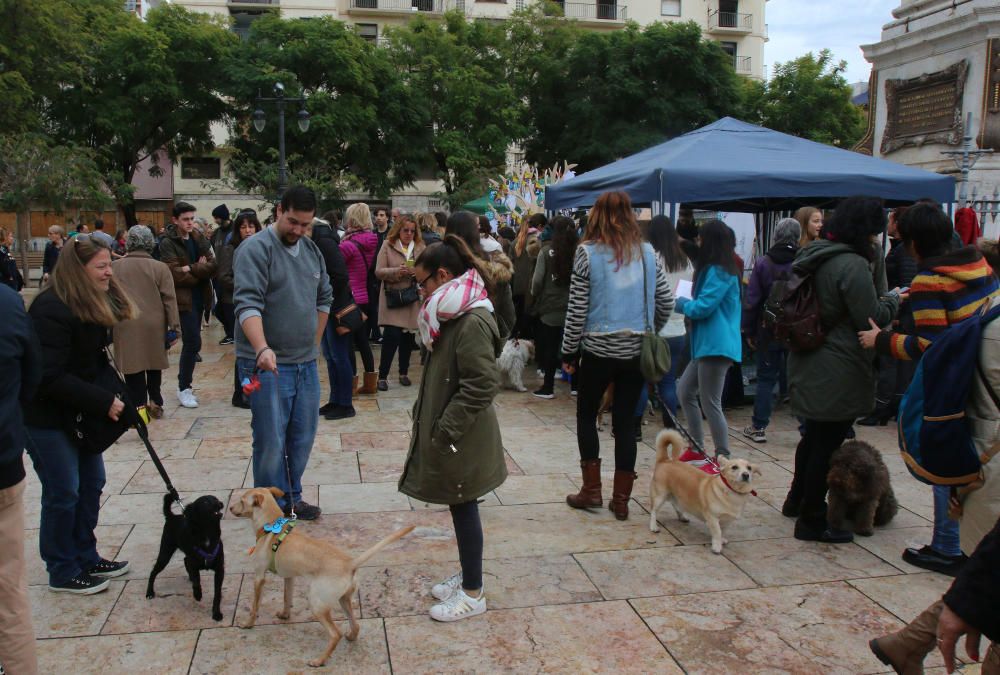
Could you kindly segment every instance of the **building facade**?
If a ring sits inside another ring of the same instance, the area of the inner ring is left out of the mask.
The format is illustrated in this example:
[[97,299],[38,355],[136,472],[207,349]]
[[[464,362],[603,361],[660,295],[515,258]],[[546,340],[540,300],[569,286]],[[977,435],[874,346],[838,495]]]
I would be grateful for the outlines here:
[[943,154],[962,150],[964,136],[972,136],[972,150],[995,149],[996,154],[979,156],[963,189],[966,197],[992,195],[1000,188],[1000,4],[995,0],[903,0],[892,13],[893,20],[884,25],[880,42],[862,47],[865,57],[873,66],[869,89],[869,130],[857,149],[873,155],[936,172],[951,173],[961,179],[956,157]]
[[[735,72],[756,79],[764,79],[764,45],[767,40],[765,17],[766,0],[561,0],[560,4],[567,19],[578,21],[584,27],[595,30],[623,29],[629,20],[645,25],[655,22],[693,21],[700,25],[706,38],[717,40],[732,57]],[[172,0],[176,4],[195,10],[228,17],[234,32],[246,37],[254,20],[269,12],[279,12],[285,18],[331,16],[354,26],[359,35],[374,42],[382,41],[387,29],[404,24],[418,13],[433,17],[458,8],[470,18],[503,19],[533,0]],[[192,202],[202,211],[208,211],[221,201],[231,208],[260,206],[260,197],[237,193],[216,180],[226,175],[226,158],[222,152],[213,157],[182,157],[174,166],[175,199]],[[443,206],[435,196],[443,188],[435,179],[423,179],[393,195],[392,204],[406,210],[436,210]],[[221,146],[225,140],[220,129],[217,140]],[[364,199],[366,195],[349,195],[349,198]],[[151,0],[134,0],[145,4]],[[511,158],[519,154],[512,150]]]

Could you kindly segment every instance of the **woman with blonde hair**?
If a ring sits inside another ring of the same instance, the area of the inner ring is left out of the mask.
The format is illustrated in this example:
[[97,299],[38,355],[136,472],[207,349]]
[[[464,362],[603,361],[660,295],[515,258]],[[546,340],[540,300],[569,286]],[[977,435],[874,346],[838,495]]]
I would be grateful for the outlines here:
[[419,230],[421,239],[426,246],[436,243],[441,242],[441,234],[439,230],[437,217],[432,213],[422,212],[415,214],[414,217]]
[[419,228],[410,216],[400,216],[392,226],[378,254],[375,273],[381,283],[378,304],[379,325],[382,329],[383,340],[380,359],[377,388],[382,392],[388,389],[387,377],[397,349],[399,353],[399,383],[403,386],[411,386],[408,374],[411,353],[414,346],[413,335],[417,329],[417,315],[420,306],[415,279],[415,262],[425,248]]
[[798,222],[801,228],[801,236],[799,242],[799,248],[805,247],[809,243],[818,239],[823,227],[823,213],[820,209],[810,206],[805,206],[798,209],[793,216]]
[[[370,210],[367,204],[357,203],[347,208],[344,218],[345,234],[341,242],[340,249],[347,265],[350,284],[355,301],[367,316],[371,316],[377,307],[377,280],[374,275],[374,269],[379,237],[373,232],[373,224]],[[366,330],[353,331],[354,348],[360,351],[364,369],[364,377],[363,386],[356,391],[360,394],[376,394],[377,374],[375,370],[374,358],[369,342]],[[352,351],[352,366],[357,380],[356,360]]]
[[596,421],[601,399],[609,384],[614,384],[615,392],[612,417],[615,440],[615,469],[613,495],[608,507],[620,521],[626,519],[634,480],[637,449],[633,426],[633,417],[644,381],[639,366],[642,338],[648,326],[657,332],[665,325],[675,305],[663,265],[650,244],[643,241],[629,197],[626,192],[608,192],[599,196],[590,212],[588,228],[574,258],[562,346],[563,365],[569,373],[579,368],[577,408],[577,431],[583,481],[580,491],[565,498],[571,507],[581,509],[602,506],[599,442]]
[[136,416],[115,393],[96,383],[109,380],[111,365],[104,351],[110,341],[110,332],[118,323],[138,317],[138,309],[113,274],[110,248],[94,236],[81,234],[66,243],[48,284],[32,304],[29,311],[41,346],[43,369],[41,383],[34,398],[23,407],[28,437],[28,451],[43,488],[39,547],[49,575],[50,591],[92,595],[108,588],[107,578],[128,573],[128,561],[112,562],[98,555],[95,532],[105,478],[104,457],[74,432],[81,418],[126,422]]
[[60,252],[66,240],[64,227],[53,225],[48,228],[47,235],[49,239],[44,251],[42,283],[47,282],[50,275],[56,264]]
[[535,337],[530,316],[532,312],[530,287],[538,254],[541,247],[540,234],[549,222],[544,214],[536,213],[523,220],[513,244],[511,258],[514,268],[514,272],[511,287],[516,316],[516,322],[513,333],[513,337],[530,338]]

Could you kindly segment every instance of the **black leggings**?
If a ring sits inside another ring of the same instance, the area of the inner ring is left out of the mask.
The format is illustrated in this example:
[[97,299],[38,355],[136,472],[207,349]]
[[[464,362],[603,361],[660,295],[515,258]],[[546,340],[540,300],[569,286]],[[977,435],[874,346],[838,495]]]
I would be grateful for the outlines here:
[[402,328],[385,324],[382,328],[383,342],[381,348],[379,371],[379,379],[386,379],[391,367],[393,358],[398,348],[399,354],[399,376],[407,375],[410,362],[411,353],[415,345],[413,334],[404,332]]
[[374,357],[369,342],[367,332],[363,327],[362,329],[351,332],[353,339],[351,353],[351,363],[353,373],[357,376],[356,351],[360,352],[365,372],[374,372],[375,368]]
[[801,504],[801,518],[810,528],[821,529],[826,527],[826,511],[827,477],[830,459],[835,450],[841,446],[853,424],[853,419],[841,421],[821,421],[805,419],[804,432],[795,452],[793,481],[788,496],[789,502]]
[[217,318],[219,318],[223,326],[225,333],[225,337],[230,338],[234,338],[235,316],[235,307],[233,303],[229,302],[219,302],[216,307],[217,313]]
[[542,389],[548,392],[553,392],[555,375],[560,366],[561,345],[563,334],[563,325],[552,326],[539,322],[535,345],[536,349],[536,361],[538,365],[544,372],[544,380]]
[[163,400],[161,392],[162,370],[149,370],[125,375],[125,381],[134,404],[138,406],[146,405],[147,401],[163,406]]
[[624,360],[599,357],[585,352],[580,362],[577,407],[577,431],[580,456],[582,460],[599,459],[599,439],[596,425],[601,399],[609,384],[615,384],[612,411],[612,426],[615,438],[615,469],[625,471],[634,471],[637,452],[635,436],[634,415],[641,391],[645,382],[639,370],[639,357]]
[[482,588],[482,564],[484,541],[477,500],[459,504],[451,505],[450,509],[456,534],[463,580],[462,585],[465,591],[477,591]]

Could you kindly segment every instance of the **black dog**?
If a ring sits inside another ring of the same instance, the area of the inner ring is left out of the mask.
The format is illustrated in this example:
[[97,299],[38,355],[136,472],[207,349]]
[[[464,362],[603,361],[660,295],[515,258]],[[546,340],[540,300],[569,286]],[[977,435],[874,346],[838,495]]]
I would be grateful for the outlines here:
[[184,508],[183,515],[176,515],[171,512],[173,497],[168,493],[164,498],[164,515],[166,519],[157,560],[151,573],[147,587],[146,598],[155,598],[154,587],[155,577],[167,566],[177,548],[185,553],[184,563],[193,587],[194,600],[201,602],[202,596],[200,570],[214,570],[214,594],[212,617],[216,622],[224,619],[220,607],[222,586],[224,575],[224,554],[220,525],[225,505],[214,496],[202,496]]

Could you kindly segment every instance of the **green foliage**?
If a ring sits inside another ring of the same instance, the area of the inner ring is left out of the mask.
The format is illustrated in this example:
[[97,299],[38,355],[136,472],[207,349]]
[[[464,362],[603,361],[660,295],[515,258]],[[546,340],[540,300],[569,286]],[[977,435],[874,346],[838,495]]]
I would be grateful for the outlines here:
[[0,137],[0,209],[21,213],[29,210],[32,204],[41,203],[58,212],[70,204],[97,209],[107,206],[112,200],[103,190],[104,182],[89,150],[82,148],[52,144],[50,140],[39,134],[30,133]]
[[865,131],[865,117],[861,110],[851,102],[851,88],[842,74],[847,62],[834,63],[831,51],[825,49],[816,56],[810,53],[789,62],[775,65],[773,76],[768,83],[748,82],[745,94],[746,120],[778,131],[843,148],[851,148]]
[[511,82],[509,65],[505,55],[506,34],[504,25],[484,20],[467,21],[460,12],[448,12],[440,23],[418,16],[405,27],[391,31],[389,54],[394,69],[401,74],[403,84],[412,95],[415,109],[422,115],[422,131],[407,140],[417,147],[423,148],[436,176],[444,185],[446,199],[453,208],[484,193],[488,178],[502,172],[509,144],[524,135],[522,101]]
[[131,225],[134,221],[131,183],[138,163],[163,147],[171,157],[213,148],[211,125],[223,119],[229,106],[216,87],[223,85],[224,65],[240,41],[225,25],[205,14],[190,11],[168,3],[150,12],[145,22],[122,10],[121,4],[87,3],[88,58],[80,63],[81,72],[73,82],[65,82],[53,99],[48,114],[57,139],[91,148],[108,185]]
[[524,144],[528,160],[547,166],[563,159],[578,162],[582,171],[589,170],[696,128],[738,109],[741,99],[741,81],[732,68],[730,57],[715,42],[703,40],[699,27],[695,23],[653,24],[641,30],[635,23],[613,33],[584,32],[574,35],[555,30],[538,35],[539,44],[549,47],[548,35],[554,35],[555,51],[532,54],[525,65],[529,108],[528,126],[532,129]]
[[284,20],[274,15],[253,22],[248,42],[238,52],[227,67],[228,91],[233,102],[230,144],[234,152],[231,164],[238,186],[273,197],[277,195],[277,111],[273,102],[262,105],[268,123],[262,134],[255,131],[250,122],[257,94],[270,98],[275,82],[284,84],[287,97],[305,96],[311,119],[309,131],[302,133],[295,122],[299,107],[291,105],[286,108],[286,139],[290,182],[310,185],[326,205],[341,199],[346,191],[362,189],[381,198],[415,179],[422,152],[413,139],[422,133],[423,117],[383,51],[363,40],[348,26],[329,17]]

